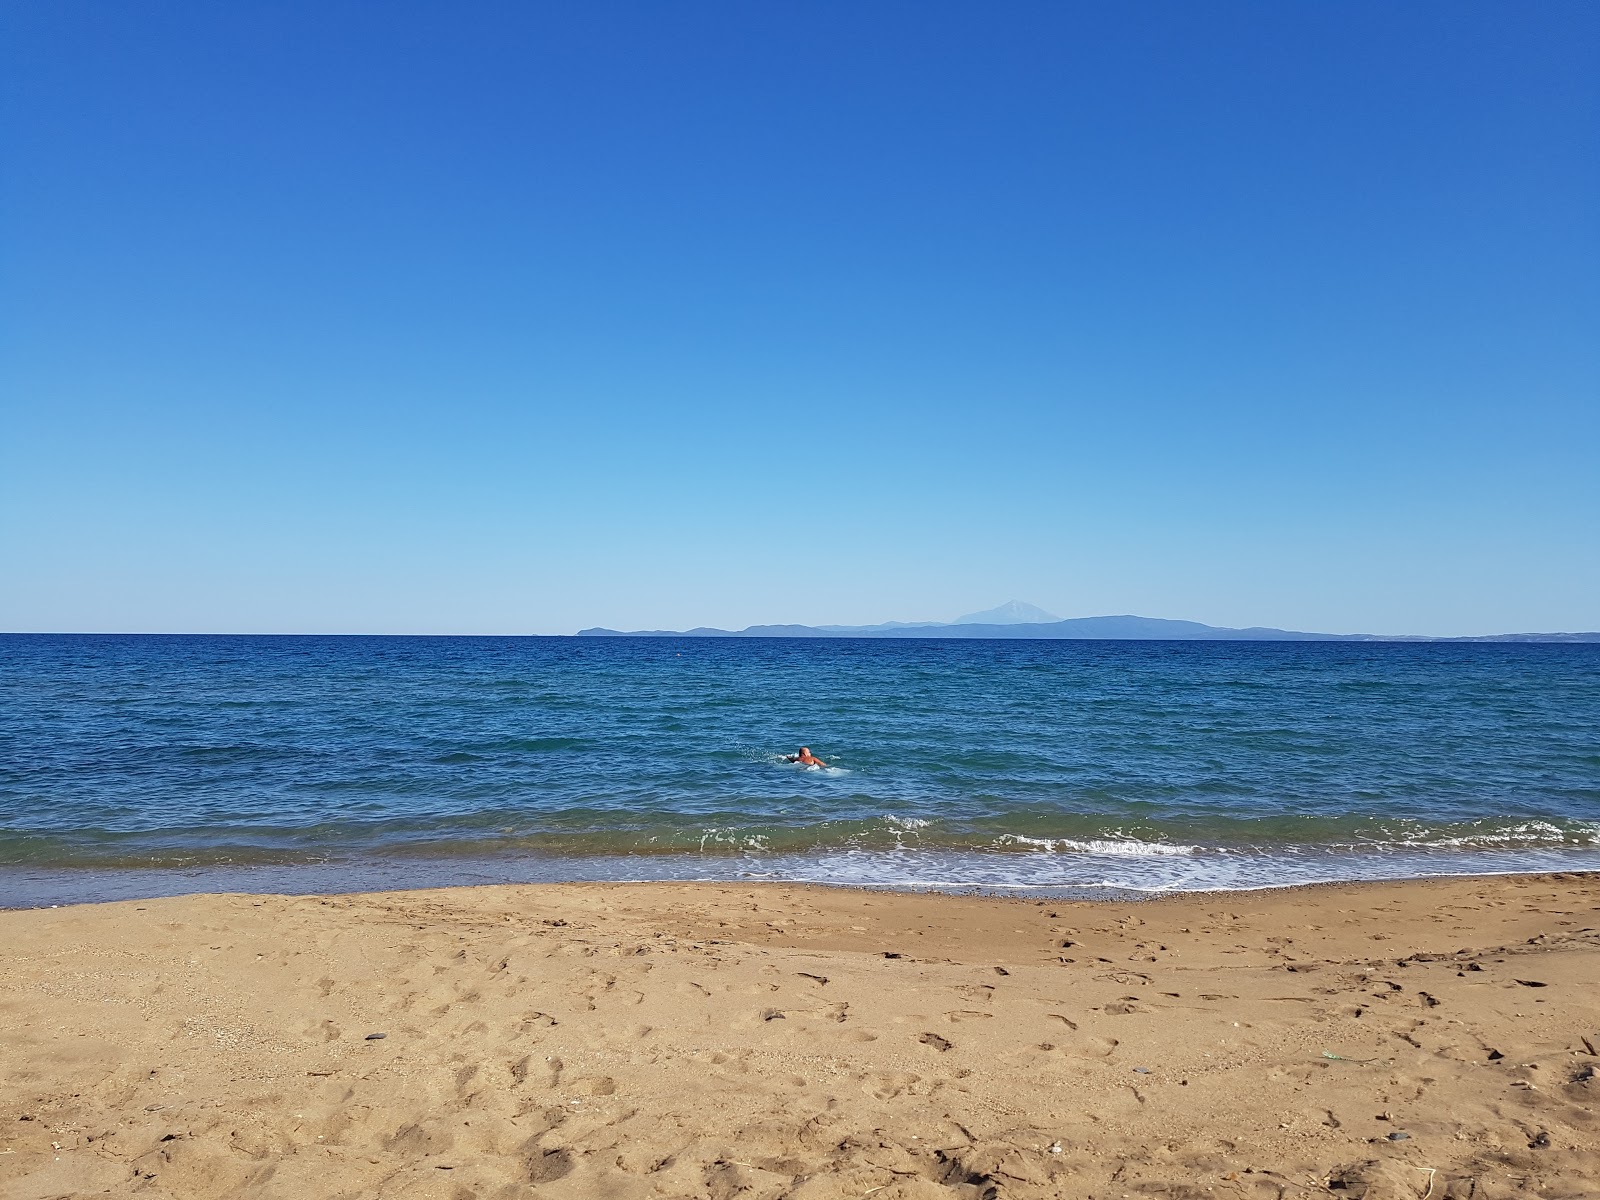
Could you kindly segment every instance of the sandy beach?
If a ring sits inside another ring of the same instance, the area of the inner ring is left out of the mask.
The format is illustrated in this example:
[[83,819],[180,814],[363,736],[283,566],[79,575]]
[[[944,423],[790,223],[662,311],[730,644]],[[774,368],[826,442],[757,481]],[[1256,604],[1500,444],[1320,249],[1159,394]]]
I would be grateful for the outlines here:
[[1369,884],[1099,904],[895,894],[787,886],[583,885],[496,887],[328,897],[217,895],[0,913],[0,1197],[478,1197],[1050,1197],[1575,1197],[1600,1195],[1600,876],[1562,875]]

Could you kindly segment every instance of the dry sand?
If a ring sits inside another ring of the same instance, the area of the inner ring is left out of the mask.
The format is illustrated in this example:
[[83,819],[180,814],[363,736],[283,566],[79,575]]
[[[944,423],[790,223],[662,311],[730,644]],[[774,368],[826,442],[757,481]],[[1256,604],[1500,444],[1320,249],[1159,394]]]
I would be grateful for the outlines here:
[[1098,904],[881,894],[787,886],[571,885],[478,888],[324,898],[212,896],[0,913],[0,1197],[646,1197],[877,1197],[1593,1197],[1599,1195],[1600,877],[1567,875],[1362,885]]

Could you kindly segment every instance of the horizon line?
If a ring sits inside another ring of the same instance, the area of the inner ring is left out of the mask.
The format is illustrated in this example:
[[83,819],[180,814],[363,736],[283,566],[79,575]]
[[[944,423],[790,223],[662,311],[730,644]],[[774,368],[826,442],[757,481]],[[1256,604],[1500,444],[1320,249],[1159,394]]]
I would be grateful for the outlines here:
[[[1273,626],[1206,626],[1224,633],[1264,630],[1312,636],[1301,639],[1151,637],[1088,636],[1069,638],[1036,638],[993,635],[885,637],[866,632],[843,631],[817,634],[744,634],[744,630],[698,625],[697,630],[711,630],[744,640],[823,641],[859,640],[868,641],[1128,641],[1151,642],[1324,640],[1419,641],[1454,641],[1486,639],[1600,637],[1600,630],[1524,630],[1474,634],[1372,633],[1327,633],[1319,631],[1281,629]],[[435,638],[592,638],[591,630],[612,638],[647,638],[655,640],[677,636],[700,641],[715,640],[688,630],[616,630],[601,625],[567,633],[512,632],[418,632],[267,630],[0,630],[0,637],[184,637]],[[789,626],[810,629],[823,627],[777,622],[743,627],[747,629]],[[1147,618],[1178,623],[1205,624],[1167,618]],[[1098,618],[1068,618],[1064,620],[1092,620]]]

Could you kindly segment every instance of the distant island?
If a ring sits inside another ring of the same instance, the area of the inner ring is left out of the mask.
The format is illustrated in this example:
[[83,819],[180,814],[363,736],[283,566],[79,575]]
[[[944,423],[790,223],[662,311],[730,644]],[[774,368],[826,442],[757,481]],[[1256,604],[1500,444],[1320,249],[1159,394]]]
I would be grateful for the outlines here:
[[1074,640],[1290,641],[1600,643],[1600,632],[1518,633],[1457,637],[1433,637],[1418,635],[1331,634],[1262,627],[1234,628],[1212,626],[1197,622],[1124,615],[1061,619],[1030,604],[1014,600],[996,608],[960,617],[951,622],[889,622],[866,626],[753,625],[737,631],[703,627],[680,631],[658,630],[621,631],[598,627],[579,630],[579,637],[834,638],[925,638]]

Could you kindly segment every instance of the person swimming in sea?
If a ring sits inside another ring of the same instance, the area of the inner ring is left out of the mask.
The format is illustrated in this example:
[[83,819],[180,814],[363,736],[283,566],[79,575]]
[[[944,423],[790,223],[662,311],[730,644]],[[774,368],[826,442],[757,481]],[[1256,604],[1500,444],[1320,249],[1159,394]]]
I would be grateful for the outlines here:
[[808,747],[802,746],[797,754],[784,756],[784,761],[808,767],[825,767],[827,763],[811,754]]

